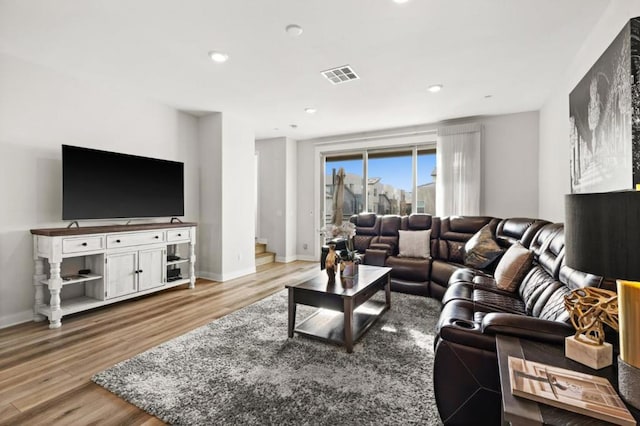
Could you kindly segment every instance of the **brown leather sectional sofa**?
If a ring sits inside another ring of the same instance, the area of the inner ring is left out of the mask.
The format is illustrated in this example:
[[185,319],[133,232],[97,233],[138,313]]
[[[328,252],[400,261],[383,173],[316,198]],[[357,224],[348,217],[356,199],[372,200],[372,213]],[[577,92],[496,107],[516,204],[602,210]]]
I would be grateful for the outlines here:
[[[441,301],[443,305],[436,332],[434,370],[434,389],[439,413],[444,424],[479,424],[479,413],[483,413],[481,424],[500,424],[500,388],[495,339],[498,333],[542,341],[561,343],[565,337],[574,333],[564,306],[564,296],[577,287],[609,285],[602,278],[572,269],[564,264],[564,229],[562,224],[537,219],[521,218],[500,219],[491,217],[447,217],[441,218],[418,214],[403,217],[391,215],[386,216],[364,213],[352,216],[350,220],[356,225],[355,247],[364,255],[364,263],[392,267],[391,282],[392,290],[431,297]],[[533,253],[533,261],[516,292],[506,292],[497,287],[493,275],[498,259],[480,271],[464,265],[465,243],[485,225],[490,225],[498,244],[505,249],[518,242]],[[425,258],[398,257],[399,231],[430,230],[431,257]]]

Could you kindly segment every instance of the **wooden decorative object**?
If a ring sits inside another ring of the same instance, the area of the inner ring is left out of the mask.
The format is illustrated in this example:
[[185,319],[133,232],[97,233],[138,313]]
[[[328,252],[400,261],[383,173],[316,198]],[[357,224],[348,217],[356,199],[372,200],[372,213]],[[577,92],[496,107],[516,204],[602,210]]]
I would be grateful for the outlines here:
[[335,283],[335,277],[339,259],[337,254],[335,250],[335,244],[329,244],[329,250],[327,256],[325,260],[325,265],[326,271],[328,275],[328,284],[331,284]]
[[574,290],[570,295],[565,296],[565,306],[569,313],[571,322],[576,330],[575,335],[565,338],[565,356],[576,361],[595,369],[599,369],[612,364],[612,345],[604,341],[605,336],[603,324],[607,324],[618,331],[618,301],[616,292],[602,289],[586,287]]
[[607,324],[617,331],[618,329],[618,298],[616,292],[608,290],[596,288],[587,287],[574,290],[570,295],[565,296],[565,307],[569,311],[571,322],[576,330],[576,339],[592,345],[599,345],[603,344],[605,335],[604,334],[603,323]]

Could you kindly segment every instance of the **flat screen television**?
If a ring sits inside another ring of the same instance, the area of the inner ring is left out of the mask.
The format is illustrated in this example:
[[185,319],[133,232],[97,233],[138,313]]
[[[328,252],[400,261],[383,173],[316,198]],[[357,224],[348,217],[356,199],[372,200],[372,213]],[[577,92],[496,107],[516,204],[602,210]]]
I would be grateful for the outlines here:
[[63,220],[126,218],[173,217],[184,216],[184,163],[67,145],[62,145],[62,156]]

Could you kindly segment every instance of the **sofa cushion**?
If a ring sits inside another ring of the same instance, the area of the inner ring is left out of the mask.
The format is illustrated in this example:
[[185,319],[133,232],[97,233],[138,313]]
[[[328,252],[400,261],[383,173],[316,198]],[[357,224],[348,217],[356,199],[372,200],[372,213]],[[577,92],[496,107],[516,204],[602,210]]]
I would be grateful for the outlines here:
[[516,242],[505,253],[496,268],[495,274],[496,284],[499,289],[507,291],[515,292],[528,271],[530,270],[533,259],[533,253],[520,244]]
[[465,245],[464,264],[473,268],[482,269],[487,267],[501,255],[504,253],[504,249],[498,245],[491,229],[490,225],[485,225],[469,239]]
[[478,310],[485,310],[501,312],[506,312],[518,314],[526,314],[526,308],[524,302],[517,297],[511,297],[504,294],[500,294],[492,291],[488,291],[481,289],[475,289],[473,292],[473,298],[474,304],[478,306]]
[[409,231],[399,230],[399,257],[427,258],[430,257],[430,237],[431,231],[429,230],[415,231]]
[[386,266],[392,268],[391,277],[403,280],[427,283],[429,282],[431,260],[427,258],[403,257],[391,256],[386,259]]

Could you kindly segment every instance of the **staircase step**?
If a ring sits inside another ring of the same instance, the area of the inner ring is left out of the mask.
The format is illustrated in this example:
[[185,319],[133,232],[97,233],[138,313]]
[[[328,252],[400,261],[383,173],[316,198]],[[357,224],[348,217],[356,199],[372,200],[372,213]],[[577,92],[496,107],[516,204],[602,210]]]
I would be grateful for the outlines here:
[[268,245],[261,243],[255,243],[255,252],[256,256],[258,254],[265,253],[266,251],[266,246]]
[[259,253],[255,255],[255,265],[258,266],[266,264],[275,262],[275,253],[267,252],[263,252],[265,253]]

